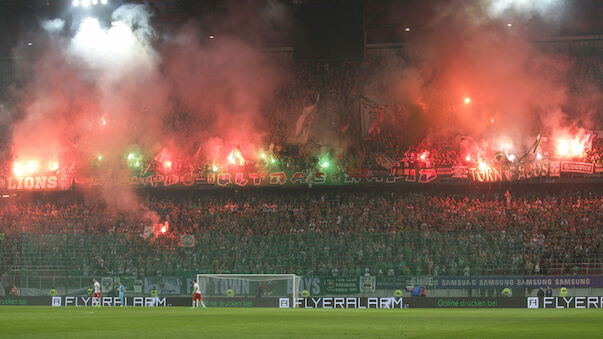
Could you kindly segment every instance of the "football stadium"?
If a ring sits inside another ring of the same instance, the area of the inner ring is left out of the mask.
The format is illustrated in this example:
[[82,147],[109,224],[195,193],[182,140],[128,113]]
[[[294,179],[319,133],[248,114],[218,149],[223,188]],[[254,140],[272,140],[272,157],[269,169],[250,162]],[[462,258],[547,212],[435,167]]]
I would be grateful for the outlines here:
[[0,338],[409,338],[420,337],[457,338],[601,338],[603,319],[603,0],[0,0]]

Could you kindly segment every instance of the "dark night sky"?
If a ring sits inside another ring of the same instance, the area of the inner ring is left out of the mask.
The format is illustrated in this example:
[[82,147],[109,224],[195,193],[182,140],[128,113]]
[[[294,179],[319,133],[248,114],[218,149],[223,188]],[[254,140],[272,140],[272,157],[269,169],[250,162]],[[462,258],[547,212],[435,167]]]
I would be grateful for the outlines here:
[[[153,25],[161,30],[167,30],[175,28],[187,21],[193,21],[210,30],[213,25],[219,22],[221,27],[242,35],[249,34],[247,28],[251,25],[257,26],[251,39],[261,40],[261,44],[270,47],[294,46],[294,30],[289,19],[281,20],[259,20],[261,10],[271,0],[240,0],[236,1],[216,0],[205,1],[197,0],[155,0],[149,2],[154,12]],[[390,43],[403,42],[405,38],[404,27],[413,27],[412,34],[420,34],[422,28],[436,13],[432,12],[433,5],[446,0],[371,0],[364,2],[364,18],[367,43]],[[68,17],[72,11],[71,0],[0,0],[0,57],[10,56],[10,50],[19,42],[25,44],[42,18]],[[545,22],[538,17],[523,23],[524,27],[540,36],[579,35],[603,34],[603,0],[565,0],[564,15],[554,22]],[[229,27],[220,20],[226,16],[227,8],[234,4],[238,7],[246,7],[248,11]],[[272,0],[272,4],[277,3],[286,9],[285,13],[290,14],[294,3],[320,2],[315,0]],[[124,0],[110,0],[114,6]]]

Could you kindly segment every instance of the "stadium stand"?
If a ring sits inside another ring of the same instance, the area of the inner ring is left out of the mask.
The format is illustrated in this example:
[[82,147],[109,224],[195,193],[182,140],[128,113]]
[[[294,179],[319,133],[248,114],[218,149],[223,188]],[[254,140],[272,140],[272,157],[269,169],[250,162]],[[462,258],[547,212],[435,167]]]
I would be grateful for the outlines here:
[[[314,192],[297,194],[252,192],[233,196],[193,197],[149,197],[145,204],[171,226],[166,234],[145,234],[142,222],[109,211],[99,204],[92,204],[70,197],[62,197],[59,201],[46,199],[1,204],[4,239],[1,243],[3,268],[8,274],[40,276],[98,276],[112,273],[131,276],[191,276],[199,272],[238,273],[275,273],[294,272],[299,275],[358,276],[367,272],[379,276],[436,276],[572,274],[601,274],[603,266],[602,234],[599,225],[603,224],[603,195],[591,192],[570,192],[558,195],[529,192],[514,194],[509,202],[500,192],[487,194]],[[194,236],[193,247],[183,247],[181,236]]]
[[[148,222],[134,216],[107,210],[103,204],[88,201],[76,195],[35,196],[31,199],[1,201],[0,216],[1,247],[0,274],[14,278],[60,276],[85,277],[115,273],[143,277],[147,275],[192,276],[197,273],[287,273],[336,276],[359,275],[369,272],[377,276],[555,274],[603,274],[603,249],[602,245],[603,199],[600,191],[548,193],[535,190],[515,193],[508,203],[502,192],[485,194],[420,192],[377,192],[281,193],[253,192],[237,196],[223,195],[192,197],[186,192],[181,197],[147,196],[144,205],[171,225],[166,235],[143,237]],[[334,116],[323,117],[326,125],[348,143],[345,152],[337,155],[337,166],[345,169],[378,167],[371,152],[380,152],[394,159],[416,159],[421,152],[429,151],[431,167],[459,165],[458,150],[431,143],[412,143],[396,130],[384,126],[380,134],[368,140],[362,138],[355,107],[360,89],[386,63],[394,71],[407,65],[405,58],[385,60],[370,56],[363,61],[293,63],[286,85],[279,89],[263,113],[271,122],[266,137],[281,165],[287,168],[304,170],[317,165],[316,153],[300,147],[287,147],[290,125],[284,119],[311,103],[317,93],[321,93]],[[569,77],[602,79],[599,51],[577,57]],[[584,160],[598,164],[603,163],[603,147],[600,137],[594,137]],[[208,169],[212,164],[187,158],[174,160],[173,168]],[[160,164],[152,158],[141,167],[156,173]],[[183,235],[195,237],[193,247],[180,247]],[[188,130],[201,129],[203,122],[186,120]],[[10,162],[4,162],[2,172],[11,172]]]

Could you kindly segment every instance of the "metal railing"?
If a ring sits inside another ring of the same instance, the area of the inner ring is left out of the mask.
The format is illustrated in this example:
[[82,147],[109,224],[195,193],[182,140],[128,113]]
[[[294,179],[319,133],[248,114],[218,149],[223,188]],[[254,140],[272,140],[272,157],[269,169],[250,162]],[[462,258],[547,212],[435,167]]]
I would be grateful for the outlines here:
[[[203,273],[295,273],[301,275],[364,275],[367,271],[372,275],[382,276],[391,275],[402,276],[418,275],[445,276],[564,274],[603,274],[603,253],[596,252],[582,259],[562,260],[561,253],[548,253],[547,258],[556,258],[551,261],[530,259],[542,253],[532,253],[524,246],[521,236],[511,236],[507,233],[505,242],[500,242],[497,234],[473,232],[452,232],[427,235],[415,231],[396,234],[360,233],[338,234],[327,233],[282,235],[269,237],[263,236],[239,237],[216,234],[197,236],[194,247],[179,247],[179,239],[162,239],[148,240],[123,234],[90,236],[73,234],[35,236],[31,235],[22,238],[17,253],[5,253],[0,259],[4,266],[0,274],[17,276],[21,273],[30,273],[45,277],[72,275],[93,275],[122,274],[129,269],[129,275],[175,275]],[[535,269],[536,262],[540,265],[540,270]]]

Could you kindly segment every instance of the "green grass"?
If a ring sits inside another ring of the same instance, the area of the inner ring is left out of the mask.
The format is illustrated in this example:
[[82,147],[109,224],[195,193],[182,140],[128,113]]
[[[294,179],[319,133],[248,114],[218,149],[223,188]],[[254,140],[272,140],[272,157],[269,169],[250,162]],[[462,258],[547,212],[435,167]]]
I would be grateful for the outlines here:
[[15,338],[171,338],[327,338],[392,338],[432,337],[449,338],[459,337],[492,338],[525,337],[538,338],[579,338],[600,337],[603,330],[603,310],[597,309],[531,310],[525,309],[413,309],[379,310],[356,310],[276,309],[210,308],[206,310],[183,308],[100,308],[70,307],[66,308],[10,306],[2,306],[0,310],[0,339]]

